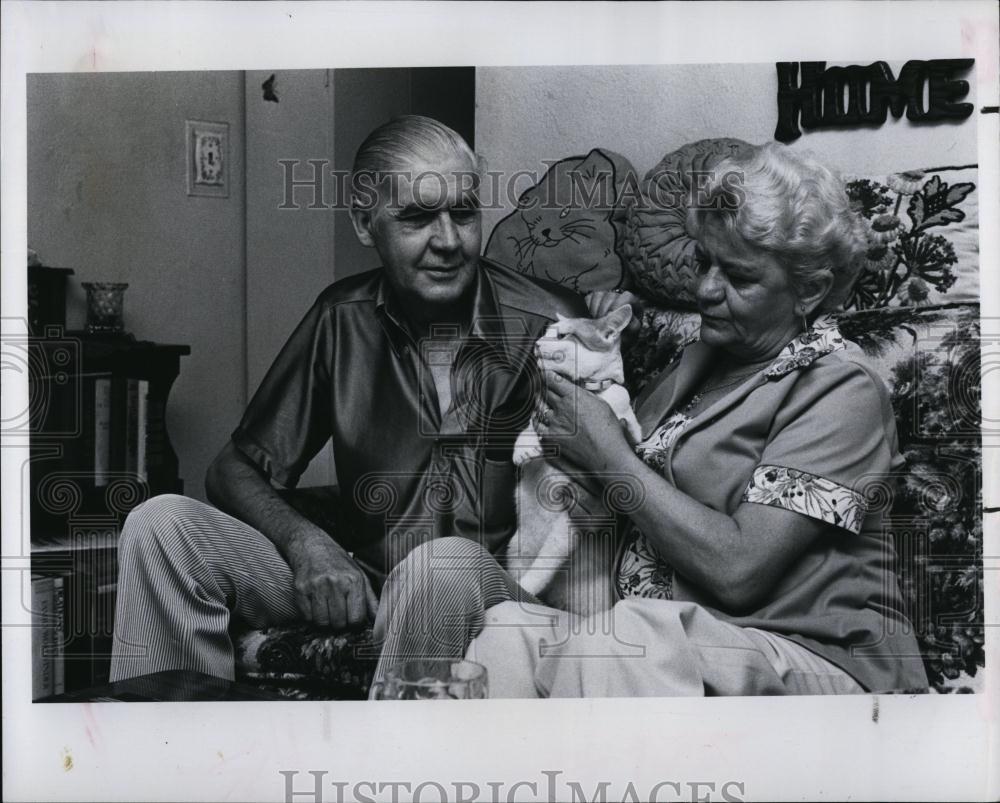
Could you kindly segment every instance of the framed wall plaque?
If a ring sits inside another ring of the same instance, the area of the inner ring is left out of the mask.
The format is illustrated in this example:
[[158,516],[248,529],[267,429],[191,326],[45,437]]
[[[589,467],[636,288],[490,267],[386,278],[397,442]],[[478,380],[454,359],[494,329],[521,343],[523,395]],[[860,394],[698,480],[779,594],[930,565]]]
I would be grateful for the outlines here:
[[228,141],[229,127],[227,123],[186,120],[187,172],[187,195],[192,196],[229,197],[229,158]]

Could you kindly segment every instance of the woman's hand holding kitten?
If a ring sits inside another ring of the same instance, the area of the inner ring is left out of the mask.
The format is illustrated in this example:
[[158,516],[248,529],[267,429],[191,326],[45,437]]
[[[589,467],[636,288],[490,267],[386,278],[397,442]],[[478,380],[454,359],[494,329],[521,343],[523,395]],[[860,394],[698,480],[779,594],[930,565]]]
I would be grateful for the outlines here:
[[593,291],[584,298],[592,318],[599,318],[622,306],[630,305],[634,313],[623,334],[629,336],[635,336],[641,327],[641,311],[644,303],[640,297],[628,291]]

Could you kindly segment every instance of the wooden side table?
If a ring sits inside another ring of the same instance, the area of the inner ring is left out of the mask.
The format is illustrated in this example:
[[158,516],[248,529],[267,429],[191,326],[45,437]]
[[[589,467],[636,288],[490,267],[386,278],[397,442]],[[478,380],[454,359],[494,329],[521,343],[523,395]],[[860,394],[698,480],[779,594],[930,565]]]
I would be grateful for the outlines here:
[[[31,568],[33,576],[61,578],[62,626],[58,636],[46,635],[63,647],[47,654],[68,692],[107,681],[117,578],[117,539],[128,512],[155,494],[184,492],[177,459],[166,428],[167,398],[190,347],[137,341],[129,337],[97,337],[49,326],[43,336],[29,338],[31,434],[30,495],[32,556]],[[34,636],[41,638],[43,628],[36,626]]]

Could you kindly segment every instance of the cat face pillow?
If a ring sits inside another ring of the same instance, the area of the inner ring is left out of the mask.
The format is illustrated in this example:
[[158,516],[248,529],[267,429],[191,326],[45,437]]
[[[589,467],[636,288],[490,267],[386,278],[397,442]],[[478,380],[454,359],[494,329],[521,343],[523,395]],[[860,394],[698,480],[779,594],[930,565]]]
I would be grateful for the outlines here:
[[613,289],[622,284],[623,266],[616,249],[624,214],[619,202],[626,182],[636,180],[631,166],[622,156],[594,148],[587,156],[564,159],[552,165],[539,183],[525,191],[519,198],[517,209],[496,225],[487,244],[485,255],[522,273],[564,285],[580,293]]

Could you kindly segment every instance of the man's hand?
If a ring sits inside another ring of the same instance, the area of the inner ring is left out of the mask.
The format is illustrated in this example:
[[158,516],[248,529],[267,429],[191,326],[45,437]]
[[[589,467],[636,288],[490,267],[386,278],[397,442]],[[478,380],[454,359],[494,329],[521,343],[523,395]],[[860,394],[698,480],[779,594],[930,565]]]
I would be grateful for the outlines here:
[[359,627],[375,619],[378,601],[365,574],[344,549],[323,531],[282,500],[260,469],[230,442],[223,449],[210,467],[206,480],[206,490],[211,501],[222,510],[254,527],[272,541],[292,569],[295,601],[306,620],[335,628]]
[[378,601],[366,575],[345,550],[324,534],[310,533],[303,535],[290,545],[287,556],[292,569],[296,601],[305,619],[321,625],[340,629],[357,628],[374,621],[378,606]]

